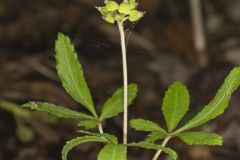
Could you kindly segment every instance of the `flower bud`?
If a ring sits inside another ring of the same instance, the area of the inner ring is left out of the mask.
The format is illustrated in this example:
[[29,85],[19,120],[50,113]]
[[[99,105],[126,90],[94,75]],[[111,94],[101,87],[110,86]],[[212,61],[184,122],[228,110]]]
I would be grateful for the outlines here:
[[130,6],[128,2],[124,2],[120,4],[118,9],[119,13],[125,14],[129,14],[131,10]]
[[119,22],[123,21],[124,17],[124,14],[118,14],[114,15],[115,20],[118,22]]
[[106,8],[108,12],[113,12],[117,10],[118,10],[118,3],[117,3],[114,1],[108,1],[106,4]]
[[114,17],[112,13],[110,13],[108,14],[103,16],[103,19],[109,23],[113,24],[115,21]]
[[137,7],[137,3],[136,0],[129,0],[130,9],[135,9]]
[[137,10],[131,10],[129,15],[129,19],[128,17],[129,21],[134,22],[139,20],[143,15],[143,13]]
[[105,8],[107,7],[96,7],[101,14],[104,15],[108,13],[107,9]]

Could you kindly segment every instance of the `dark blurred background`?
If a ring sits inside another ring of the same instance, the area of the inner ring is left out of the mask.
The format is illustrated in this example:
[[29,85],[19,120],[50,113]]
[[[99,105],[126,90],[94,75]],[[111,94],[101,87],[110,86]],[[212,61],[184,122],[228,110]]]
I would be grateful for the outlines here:
[[[66,141],[80,134],[76,132],[79,128],[75,127],[76,122],[71,120],[58,120],[46,114],[19,109],[19,105],[31,100],[38,101],[46,101],[67,106],[74,109],[82,111],[81,107],[68,96],[62,87],[56,72],[54,56],[54,43],[58,32],[62,32],[70,36],[75,45],[82,63],[87,81],[99,110],[106,99],[118,88],[122,86],[122,74],[121,57],[118,31],[116,25],[111,25],[104,22],[95,7],[103,4],[103,0],[0,0],[0,146],[0,160],[60,160],[62,147]],[[233,67],[240,64],[240,0],[201,0],[201,7],[203,33],[195,37],[196,31],[193,22],[197,19],[191,11],[192,3],[186,0],[141,0],[139,8],[147,13],[139,22],[125,25],[128,41],[129,81],[137,83],[140,89],[137,99],[130,109],[130,118],[144,118],[155,121],[165,127],[161,110],[161,104],[164,93],[169,85],[176,80],[184,82],[189,88],[191,95],[191,112],[188,117],[192,116],[211,100],[227,74]],[[239,160],[240,154],[240,91],[236,92],[233,96],[229,107],[224,115],[199,128],[205,131],[216,132],[223,136],[224,143],[222,147],[216,147],[196,146],[188,147],[179,140],[173,140],[169,145],[179,153],[179,160]],[[101,145],[90,143],[76,147],[69,155],[70,160],[95,160]],[[122,118],[120,116],[107,121],[104,125],[104,129],[121,137]],[[129,152],[129,160],[150,160],[154,152],[132,149]],[[129,137],[130,141],[142,140],[145,135],[131,130]],[[199,47],[195,45],[199,40],[203,44]],[[163,155],[162,159],[169,159]]]

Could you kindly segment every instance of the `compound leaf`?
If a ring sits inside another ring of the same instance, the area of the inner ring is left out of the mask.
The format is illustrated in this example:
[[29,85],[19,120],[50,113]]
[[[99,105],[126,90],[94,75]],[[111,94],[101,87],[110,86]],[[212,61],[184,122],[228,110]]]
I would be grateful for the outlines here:
[[222,137],[216,134],[212,133],[196,132],[184,132],[186,133],[181,133],[177,134],[177,138],[178,137],[184,142],[189,145],[222,145]]
[[85,80],[81,65],[78,60],[76,51],[75,50],[73,45],[68,37],[61,33],[58,34],[58,38],[56,41],[55,47],[57,66],[57,70],[60,78],[62,82],[63,86],[70,95],[78,102],[84,106],[96,117],[97,117],[97,115],[95,109],[89,89]]
[[190,98],[188,90],[182,83],[178,82],[174,82],[169,88],[167,91],[163,100],[162,110],[164,115],[165,120],[168,128],[168,131],[171,133],[179,123],[188,110],[189,108]]
[[44,102],[30,102],[23,105],[21,106],[24,107],[36,110],[41,111],[47,112],[57,117],[62,118],[66,118],[83,119],[93,119],[95,118],[86,114],[69,109],[65,107],[48,103]]
[[178,133],[192,128],[196,127],[205,123],[212,119],[213,119],[222,114],[227,107],[231,97],[231,94],[239,87],[240,83],[240,67],[235,67],[226,78],[223,84],[220,88],[212,101],[201,110],[203,111],[200,112],[191,120],[181,128],[177,131]]
[[109,143],[104,146],[104,147],[100,152],[98,156],[97,160],[126,160],[126,146],[122,144],[119,144]]
[[[123,112],[123,88],[119,88],[112,96],[112,97],[107,100],[103,107],[102,112],[100,117],[100,121],[101,120],[115,116],[120,113]],[[138,89],[137,85],[135,84],[132,84],[128,85],[128,104],[130,105],[136,96]]]
[[108,142],[105,138],[96,136],[86,136],[82,137],[78,137],[67,142],[66,143],[63,148],[62,151],[62,160],[67,160],[67,156],[68,152],[78,145],[83,143],[90,142],[101,142],[106,143]]
[[160,133],[164,135],[167,135],[166,131],[163,129],[157,124],[151,121],[142,119],[134,119],[130,121],[130,123],[131,127],[138,131],[142,131],[153,132],[155,131]]
[[133,147],[138,147],[146,149],[150,149],[157,150],[162,149],[162,151],[169,155],[175,160],[177,159],[177,153],[173,150],[169,148],[166,148],[160,145],[152,144],[154,143],[144,142],[140,142],[136,143],[132,143],[128,144],[128,146]]

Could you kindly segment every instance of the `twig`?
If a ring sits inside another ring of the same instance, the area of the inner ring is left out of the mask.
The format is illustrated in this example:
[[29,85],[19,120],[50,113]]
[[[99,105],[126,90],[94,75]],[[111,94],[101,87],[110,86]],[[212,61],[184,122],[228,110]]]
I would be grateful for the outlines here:
[[190,5],[192,18],[192,22],[194,35],[194,45],[197,52],[198,60],[200,67],[204,67],[208,64],[208,60],[206,52],[206,47],[207,47],[206,43],[206,39],[204,30],[204,26],[203,21],[201,9],[201,4],[200,0],[190,0]]

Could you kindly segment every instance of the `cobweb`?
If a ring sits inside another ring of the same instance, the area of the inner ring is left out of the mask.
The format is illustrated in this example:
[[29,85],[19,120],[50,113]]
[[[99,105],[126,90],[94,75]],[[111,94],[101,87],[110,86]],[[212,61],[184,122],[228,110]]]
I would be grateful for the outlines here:
[[134,28],[136,27],[137,23],[138,22],[133,22],[135,23],[128,24],[127,23],[125,32],[126,38],[126,48],[127,48],[129,40]]

